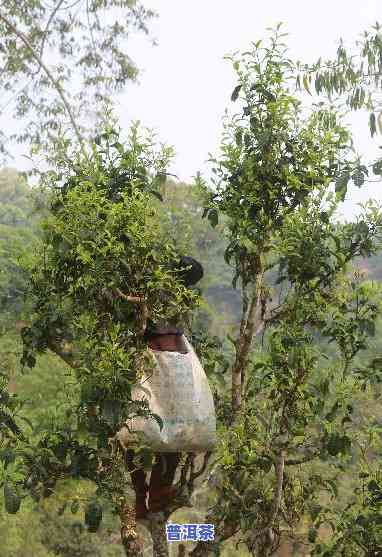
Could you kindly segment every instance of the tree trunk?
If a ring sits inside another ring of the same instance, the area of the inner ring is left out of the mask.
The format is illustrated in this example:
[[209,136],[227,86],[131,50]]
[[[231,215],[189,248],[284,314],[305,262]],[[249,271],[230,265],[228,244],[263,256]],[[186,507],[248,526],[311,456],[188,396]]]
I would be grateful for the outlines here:
[[215,524],[215,537],[214,541],[199,541],[193,550],[188,554],[193,557],[207,557],[211,555],[217,555],[221,550],[221,544],[236,534],[239,528],[239,524],[225,522],[220,524],[216,519],[214,522],[213,515],[206,516],[206,523]]
[[245,315],[243,308],[242,324],[240,333],[236,347],[236,358],[232,370],[232,417],[231,424],[235,423],[242,406],[242,400],[243,388],[245,377],[245,369],[253,338],[254,335],[262,320],[261,312],[262,308],[261,300],[262,292],[263,270],[260,268],[256,276],[254,293],[253,293],[248,312],[248,316]]
[[276,484],[272,504],[270,511],[270,516],[267,525],[259,531],[253,533],[249,532],[247,536],[247,544],[251,551],[255,550],[258,557],[269,557],[274,554],[274,534],[273,525],[277,518],[282,500],[284,481],[285,451],[281,450],[277,457],[275,464],[275,474]]
[[121,522],[121,538],[126,557],[144,557],[143,550],[143,541],[137,533],[136,526],[135,510],[126,504],[124,504],[121,508],[119,513]]
[[153,543],[153,557],[169,557],[169,550],[166,533],[166,525],[168,518],[167,513],[163,512],[156,513],[149,513],[148,517],[150,525],[150,530]]

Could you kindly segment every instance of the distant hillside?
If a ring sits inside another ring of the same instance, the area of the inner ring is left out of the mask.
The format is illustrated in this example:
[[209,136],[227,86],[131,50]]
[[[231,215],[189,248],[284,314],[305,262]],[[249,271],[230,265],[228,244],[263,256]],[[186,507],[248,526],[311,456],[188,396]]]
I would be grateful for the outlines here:
[[382,251],[377,255],[373,256],[369,258],[361,258],[356,261],[356,267],[361,270],[362,270],[366,273],[366,277],[370,280],[375,280],[382,281]]

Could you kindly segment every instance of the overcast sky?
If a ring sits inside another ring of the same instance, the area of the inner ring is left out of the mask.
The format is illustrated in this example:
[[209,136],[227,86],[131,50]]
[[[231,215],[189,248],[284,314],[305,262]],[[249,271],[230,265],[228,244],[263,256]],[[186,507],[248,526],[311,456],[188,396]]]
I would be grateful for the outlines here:
[[[319,2],[298,0],[270,0],[266,1],[246,0],[143,0],[144,4],[158,12],[159,18],[151,24],[152,35],[160,44],[154,48],[144,36],[134,37],[130,41],[131,56],[142,70],[139,85],[129,85],[124,94],[120,96],[118,112],[122,126],[127,127],[132,119],[139,119],[144,125],[155,128],[161,140],[176,147],[177,155],[172,170],[183,180],[189,181],[198,171],[207,172],[206,161],[210,152],[215,153],[220,140],[222,115],[229,102],[235,79],[229,62],[223,60],[224,55],[238,49],[247,49],[251,42],[267,36],[266,27],[275,27],[280,20],[284,23],[283,29],[290,34],[285,40],[290,47],[290,57],[311,63],[321,57],[334,57],[340,36],[351,46],[362,32],[377,21],[382,21],[382,0],[323,0]],[[370,162],[379,152],[378,145],[382,140],[370,140],[366,114],[352,114],[351,121],[356,145]],[[381,184],[372,184],[361,189],[351,189],[351,201],[344,204],[344,214],[349,218],[356,212],[356,203],[372,197],[382,202]],[[13,164],[20,169],[25,167],[25,159],[18,156]]]

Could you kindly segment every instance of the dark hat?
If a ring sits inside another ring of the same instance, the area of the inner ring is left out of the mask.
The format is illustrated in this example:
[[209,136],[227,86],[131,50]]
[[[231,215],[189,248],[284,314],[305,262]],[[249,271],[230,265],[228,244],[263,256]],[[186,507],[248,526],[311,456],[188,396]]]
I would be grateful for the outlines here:
[[174,266],[177,268],[183,268],[177,274],[178,279],[187,287],[193,286],[203,278],[204,273],[202,265],[197,261],[193,258],[188,256],[181,256]]

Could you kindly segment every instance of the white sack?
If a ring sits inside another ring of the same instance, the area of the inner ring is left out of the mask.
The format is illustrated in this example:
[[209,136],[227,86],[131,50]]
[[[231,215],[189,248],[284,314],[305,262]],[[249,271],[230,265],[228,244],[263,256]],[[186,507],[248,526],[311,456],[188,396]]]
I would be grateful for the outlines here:
[[[134,417],[127,422],[131,430],[144,433],[147,445],[157,452],[205,452],[213,449],[216,444],[216,423],[213,396],[205,373],[198,358],[188,340],[183,336],[188,352],[184,354],[168,351],[157,351],[149,350],[156,363],[151,375],[143,375],[140,383],[145,389],[145,394],[140,388],[132,387],[132,400],[138,400],[147,399],[151,411],[163,419],[163,428],[161,432],[157,422],[151,418]],[[132,447],[134,443],[134,436],[124,427],[118,432],[117,437],[126,448]]]

